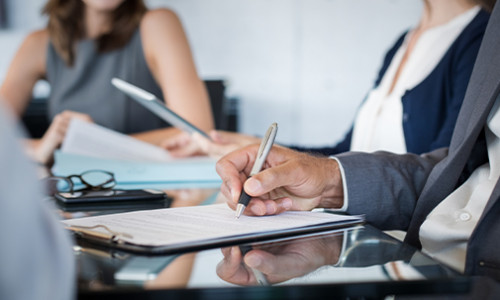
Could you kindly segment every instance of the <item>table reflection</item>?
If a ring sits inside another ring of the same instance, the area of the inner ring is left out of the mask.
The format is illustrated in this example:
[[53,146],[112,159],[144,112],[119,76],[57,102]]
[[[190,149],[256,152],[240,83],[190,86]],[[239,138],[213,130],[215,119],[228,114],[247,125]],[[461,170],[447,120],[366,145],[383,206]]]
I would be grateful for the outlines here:
[[223,248],[222,253],[224,257],[217,266],[216,272],[219,277],[225,281],[240,285],[255,285],[259,283],[256,279],[256,270],[262,274],[267,278],[267,282],[272,284],[279,283],[307,274],[323,266],[330,265],[334,265],[338,262],[343,242],[344,231],[340,232],[335,232],[325,235],[279,242],[263,243],[251,245],[251,249],[243,255],[240,247],[238,246]]
[[[383,282],[394,283],[408,281],[429,282],[429,279],[441,280],[461,278],[458,274],[442,266],[413,248],[368,225],[346,229],[313,234],[304,236],[229,246],[221,249],[208,249],[196,252],[181,252],[174,255],[162,255],[150,256],[134,254],[94,244],[82,239],[76,239],[74,249],[78,270],[78,289],[80,294],[110,291],[125,293],[130,290],[141,291],[198,291],[206,289],[214,290],[221,289],[247,292],[244,287],[256,288],[265,282],[272,287],[332,287],[336,284],[344,283]],[[184,190],[166,191],[171,198],[167,206],[171,207],[190,206],[218,203],[226,200],[218,198],[218,189],[190,189]],[[66,208],[59,207],[60,213],[66,218],[72,218],[107,213],[122,212],[139,209],[149,209],[130,207],[110,210],[70,211]],[[260,283],[256,275],[261,277]]]
[[79,269],[79,289],[84,290],[103,290],[119,288],[162,289],[197,288],[215,288],[236,286],[253,286],[258,285],[253,269],[260,271],[271,285],[294,285],[351,282],[422,280],[460,277],[456,273],[440,265],[414,249],[399,242],[369,226],[358,226],[349,230],[328,232],[323,234],[283,240],[247,244],[252,248],[243,256],[239,245],[218,249],[209,249],[193,253],[181,253],[177,255],[159,256],[142,256],[98,247],[80,239],[75,249]]

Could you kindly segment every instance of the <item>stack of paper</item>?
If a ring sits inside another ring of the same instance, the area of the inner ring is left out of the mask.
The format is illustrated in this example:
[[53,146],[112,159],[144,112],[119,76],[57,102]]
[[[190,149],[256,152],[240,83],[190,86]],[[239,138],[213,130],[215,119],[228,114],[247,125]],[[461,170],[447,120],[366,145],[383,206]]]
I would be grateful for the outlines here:
[[181,159],[172,158],[166,150],[94,124],[77,120],[73,120],[70,125],[61,149],[55,153],[55,164],[52,170],[54,175],[63,176],[81,173],[88,170],[97,169],[113,172],[120,188],[136,188],[143,185],[149,187],[153,184],[173,183],[177,184],[188,183],[197,183],[215,185],[220,184],[220,178],[215,171],[215,159],[204,157],[185,158]]

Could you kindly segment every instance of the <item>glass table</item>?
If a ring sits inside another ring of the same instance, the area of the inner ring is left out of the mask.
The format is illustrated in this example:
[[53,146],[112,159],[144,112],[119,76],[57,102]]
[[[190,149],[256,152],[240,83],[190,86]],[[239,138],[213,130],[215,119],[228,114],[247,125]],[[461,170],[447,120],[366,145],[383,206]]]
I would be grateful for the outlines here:
[[[406,295],[457,294],[469,292],[470,282],[467,278],[441,265],[412,247],[367,224],[341,230],[337,230],[239,245],[159,256],[145,256],[107,248],[76,237],[74,247],[78,276],[78,298],[83,299],[218,299],[324,299],[328,294],[343,298],[381,299],[394,295]],[[66,206],[58,204],[58,210],[64,219],[134,210],[211,204],[225,201],[218,197],[218,189],[202,189],[168,190],[171,199],[162,202],[144,203],[128,203],[108,205]],[[259,268],[250,268],[245,262],[253,253],[258,253],[261,259]]]

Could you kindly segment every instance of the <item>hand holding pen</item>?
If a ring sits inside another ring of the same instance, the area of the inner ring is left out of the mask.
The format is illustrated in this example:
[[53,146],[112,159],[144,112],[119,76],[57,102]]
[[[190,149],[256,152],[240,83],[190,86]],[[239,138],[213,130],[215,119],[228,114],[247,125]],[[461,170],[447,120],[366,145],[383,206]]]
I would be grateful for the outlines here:
[[[277,123],[273,123],[269,128],[266,133],[262,140],[253,166],[249,175],[250,177],[260,172],[273,145],[277,132]],[[236,218],[239,218],[245,209],[249,202],[251,198],[243,189],[241,192],[238,202],[236,210]]]
[[278,214],[290,210],[310,210],[317,207],[332,208],[342,208],[344,197],[342,179],[337,161],[331,158],[314,156],[279,146],[274,146],[265,160],[265,165],[261,171],[249,177],[257,157],[258,145],[254,144],[234,151],[224,156],[217,162],[216,169],[222,180],[221,193],[228,201],[228,205],[235,210],[243,188],[245,193],[251,196],[252,201],[246,206],[245,214],[259,216]]

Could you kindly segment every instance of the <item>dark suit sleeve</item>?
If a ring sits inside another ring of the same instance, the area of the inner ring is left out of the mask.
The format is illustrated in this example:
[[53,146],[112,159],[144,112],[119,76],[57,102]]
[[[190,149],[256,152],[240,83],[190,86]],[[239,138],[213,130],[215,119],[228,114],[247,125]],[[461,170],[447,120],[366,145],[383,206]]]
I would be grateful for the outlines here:
[[366,221],[383,230],[397,229],[406,230],[409,224],[416,202],[433,167],[448,154],[447,148],[443,148],[421,156],[412,154],[398,155],[386,152],[376,152],[371,154],[358,152],[348,152],[336,156],[344,170],[344,180],[347,187],[346,195],[348,199],[347,213],[354,215],[366,215]]

